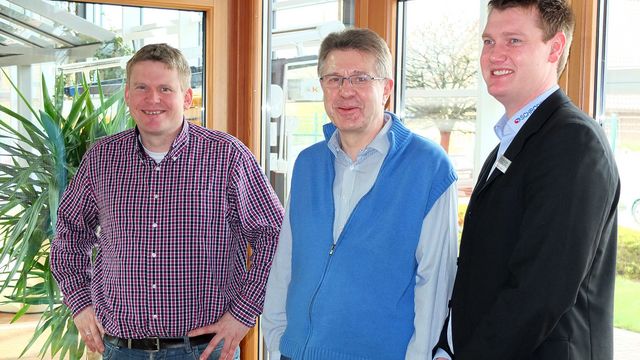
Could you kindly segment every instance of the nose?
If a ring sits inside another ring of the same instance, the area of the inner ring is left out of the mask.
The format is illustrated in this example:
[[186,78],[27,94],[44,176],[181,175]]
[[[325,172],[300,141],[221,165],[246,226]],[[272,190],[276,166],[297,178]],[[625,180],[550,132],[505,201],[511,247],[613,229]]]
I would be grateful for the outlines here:
[[148,94],[147,98],[149,102],[155,103],[159,102],[160,98],[160,92],[154,89],[151,89],[148,93]]
[[351,83],[349,78],[342,78],[339,85],[339,93],[343,96],[347,96],[351,95],[356,91]]
[[488,53],[489,60],[494,63],[498,63],[502,62],[506,60],[506,53],[504,47],[498,44],[497,44],[487,49]]

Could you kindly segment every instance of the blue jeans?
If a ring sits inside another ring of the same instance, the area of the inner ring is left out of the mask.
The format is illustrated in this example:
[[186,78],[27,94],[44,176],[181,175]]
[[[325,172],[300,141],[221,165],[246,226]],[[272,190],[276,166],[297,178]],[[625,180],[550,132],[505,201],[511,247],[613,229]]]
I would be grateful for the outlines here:
[[[157,352],[124,348],[120,348],[108,342],[104,342],[105,350],[102,355],[104,360],[141,360],[145,359],[152,360],[198,360],[200,355],[206,348],[208,344],[204,344],[197,346],[191,346],[187,343],[184,347],[167,349],[163,349]],[[222,340],[208,358],[211,360],[218,360],[224,343]],[[234,360],[240,360],[240,349],[237,348],[234,355]]]

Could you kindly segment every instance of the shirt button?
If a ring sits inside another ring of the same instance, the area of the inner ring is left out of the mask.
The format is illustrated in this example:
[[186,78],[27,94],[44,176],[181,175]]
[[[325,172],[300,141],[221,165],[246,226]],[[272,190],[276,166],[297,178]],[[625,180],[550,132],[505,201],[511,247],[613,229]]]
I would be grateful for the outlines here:
[[154,314],[152,315],[152,319],[157,320],[158,319],[158,315]]
[[177,157],[175,156],[171,158],[173,159],[171,160],[176,161],[177,159]]
[[157,228],[158,226],[158,224],[157,223],[153,223],[152,226],[152,228]]
[[153,197],[154,199],[158,199],[159,197],[159,195],[158,194],[154,194]]
[[151,288],[154,289],[158,288],[157,287],[157,285],[156,284],[152,284]]
[[160,171],[160,167],[158,165],[155,169],[156,171]]
[[157,255],[154,251],[152,254],[151,252],[151,257],[154,258],[156,258]]
[[349,168],[350,170],[354,170],[355,169],[355,165],[351,165]]

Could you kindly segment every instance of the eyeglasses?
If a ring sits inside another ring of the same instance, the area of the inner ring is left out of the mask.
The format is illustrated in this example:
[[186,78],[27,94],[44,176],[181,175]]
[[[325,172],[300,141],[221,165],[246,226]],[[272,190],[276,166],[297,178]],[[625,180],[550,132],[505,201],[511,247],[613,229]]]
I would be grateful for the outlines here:
[[375,77],[365,74],[358,74],[345,77],[337,75],[327,75],[320,77],[320,81],[325,88],[336,89],[342,87],[344,80],[347,80],[353,87],[357,87],[361,88],[369,85],[372,81],[377,80],[383,80],[387,78],[381,77]]

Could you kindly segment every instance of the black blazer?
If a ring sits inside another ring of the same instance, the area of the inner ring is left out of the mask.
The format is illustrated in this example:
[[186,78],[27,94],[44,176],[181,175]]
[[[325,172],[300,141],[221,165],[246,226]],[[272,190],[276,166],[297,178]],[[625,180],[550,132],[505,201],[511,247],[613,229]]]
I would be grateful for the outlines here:
[[[613,304],[617,227],[617,207],[620,185],[617,169],[606,136],[599,125],[573,105],[562,91],[558,90],[545,100],[523,126],[503,156],[512,161],[504,173],[497,169],[486,179],[496,157],[497,147],[484,164],[466,212],[456,278],[451,303],[454,353],[457,360],[497,359],[502,360],[552,359],[605,360],[613,358]],[[446,323],[438,346],[446,349]]]

